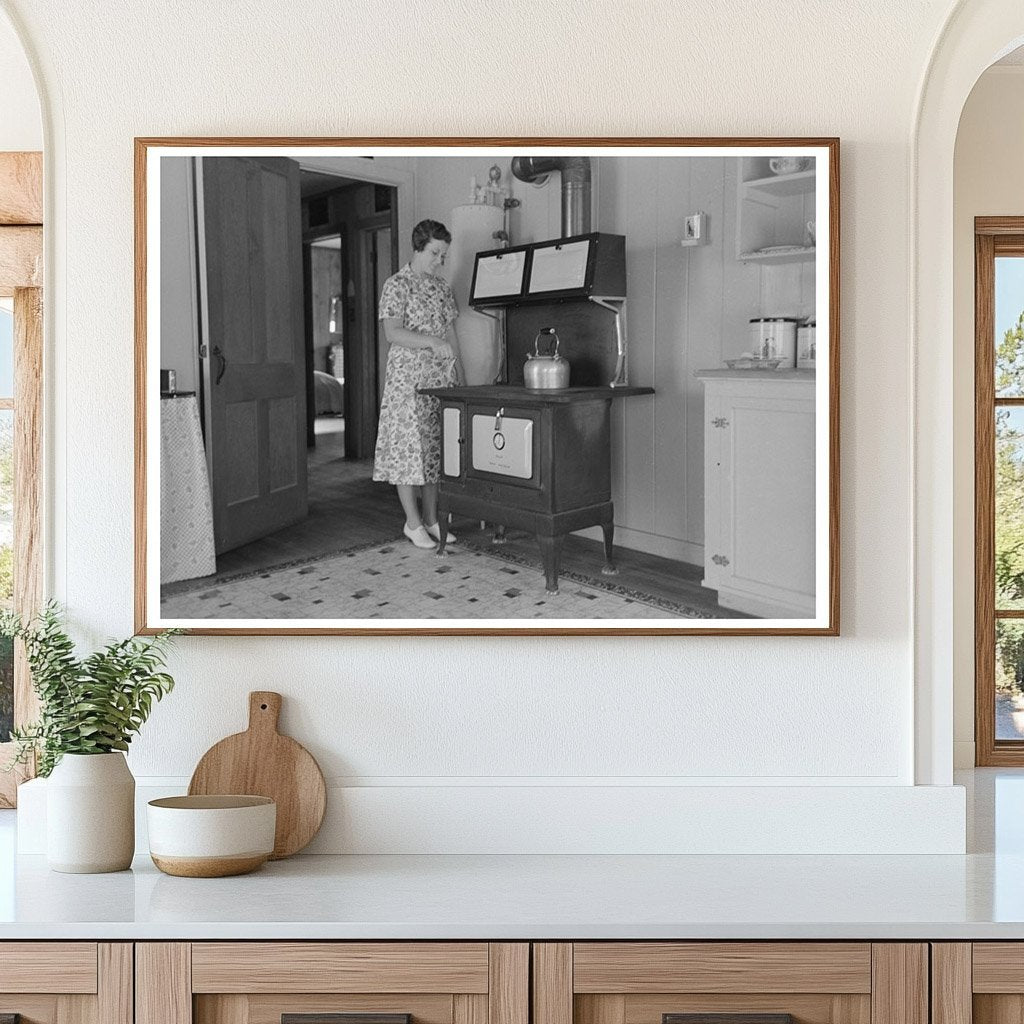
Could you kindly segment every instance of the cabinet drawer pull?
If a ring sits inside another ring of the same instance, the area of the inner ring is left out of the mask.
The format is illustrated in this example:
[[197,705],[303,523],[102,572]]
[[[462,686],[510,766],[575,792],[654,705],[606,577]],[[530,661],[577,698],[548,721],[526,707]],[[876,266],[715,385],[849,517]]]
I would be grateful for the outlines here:
[[792,1015],[787,1013],[744,1013],[663,1013],[662,1018],[662,1024],[795,1024]]
[[4,1013],[0,1015],[0,1024],[20,1024],[20,1014],[16,1013]]
[[[281,1024],[412,1024],[412,1015],[408,1013],[383,1013],[344,1012],[340,1013],[285,1013],[281,1015]],[[1,1020],[0,1024],[7,1024]]]

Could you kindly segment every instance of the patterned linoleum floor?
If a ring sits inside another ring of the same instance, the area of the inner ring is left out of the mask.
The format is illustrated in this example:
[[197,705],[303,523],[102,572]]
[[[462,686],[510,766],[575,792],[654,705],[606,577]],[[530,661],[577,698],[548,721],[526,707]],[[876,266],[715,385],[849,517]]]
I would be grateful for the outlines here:
[[164,619],[513,619],[666,619],[698,617],[693,611],[615,586],[613,579],[592,582],[571,573],[561,575],[558,595],[546,594],[543,574],[533,566],[515,564],[496,555],[455,544],[450,546],[443,560],[401,539],[201,586],[192,592],[165,597],[161,606]]

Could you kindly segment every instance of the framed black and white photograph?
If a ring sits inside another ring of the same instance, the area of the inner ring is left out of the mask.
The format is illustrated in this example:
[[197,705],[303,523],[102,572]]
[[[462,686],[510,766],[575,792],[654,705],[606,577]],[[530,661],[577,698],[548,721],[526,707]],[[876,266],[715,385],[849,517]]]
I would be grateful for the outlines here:
[[490,634],[837,634],[838,630],[838,499],[839,145],[837,139],[145,139],[136,139],[136,626],[139,633],[179,627],[198,633]]

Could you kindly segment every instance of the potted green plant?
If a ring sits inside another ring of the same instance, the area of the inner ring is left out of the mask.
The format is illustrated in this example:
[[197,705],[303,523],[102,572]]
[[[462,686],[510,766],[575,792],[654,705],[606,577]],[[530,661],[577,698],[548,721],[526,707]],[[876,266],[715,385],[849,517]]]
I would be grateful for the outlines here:
[[151,637],[114,641],[82,658],[77,656],[57,605],[51,601],[36,618],[26,623],[11,611],[0,612],[0,635],[22,641],[41,711],[38,720],[11,733],[18,750],[12,766],[35,756],[38,775],[47,777],[47,859],[51,869],[68,872],[99,872],[123,870],[130,865],[134,851],[134,781],[124,757],[132,738],[149,716],[154,703],[173,689],[173,679],[163,669],[170,639],[179,631],[173,630]]

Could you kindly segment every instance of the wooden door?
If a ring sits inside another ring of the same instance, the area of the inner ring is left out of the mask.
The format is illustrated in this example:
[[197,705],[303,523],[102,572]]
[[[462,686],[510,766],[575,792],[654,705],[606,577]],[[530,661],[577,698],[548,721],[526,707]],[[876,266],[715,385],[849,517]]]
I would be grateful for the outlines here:
[[299,171],[297,162],[282,158],[207,157],[202,160],[202,200],[205,253],[206,311],[201,359],[216,552],[220,554],[299,521],[307,515],[306,420],[306,371],[303,300]]

